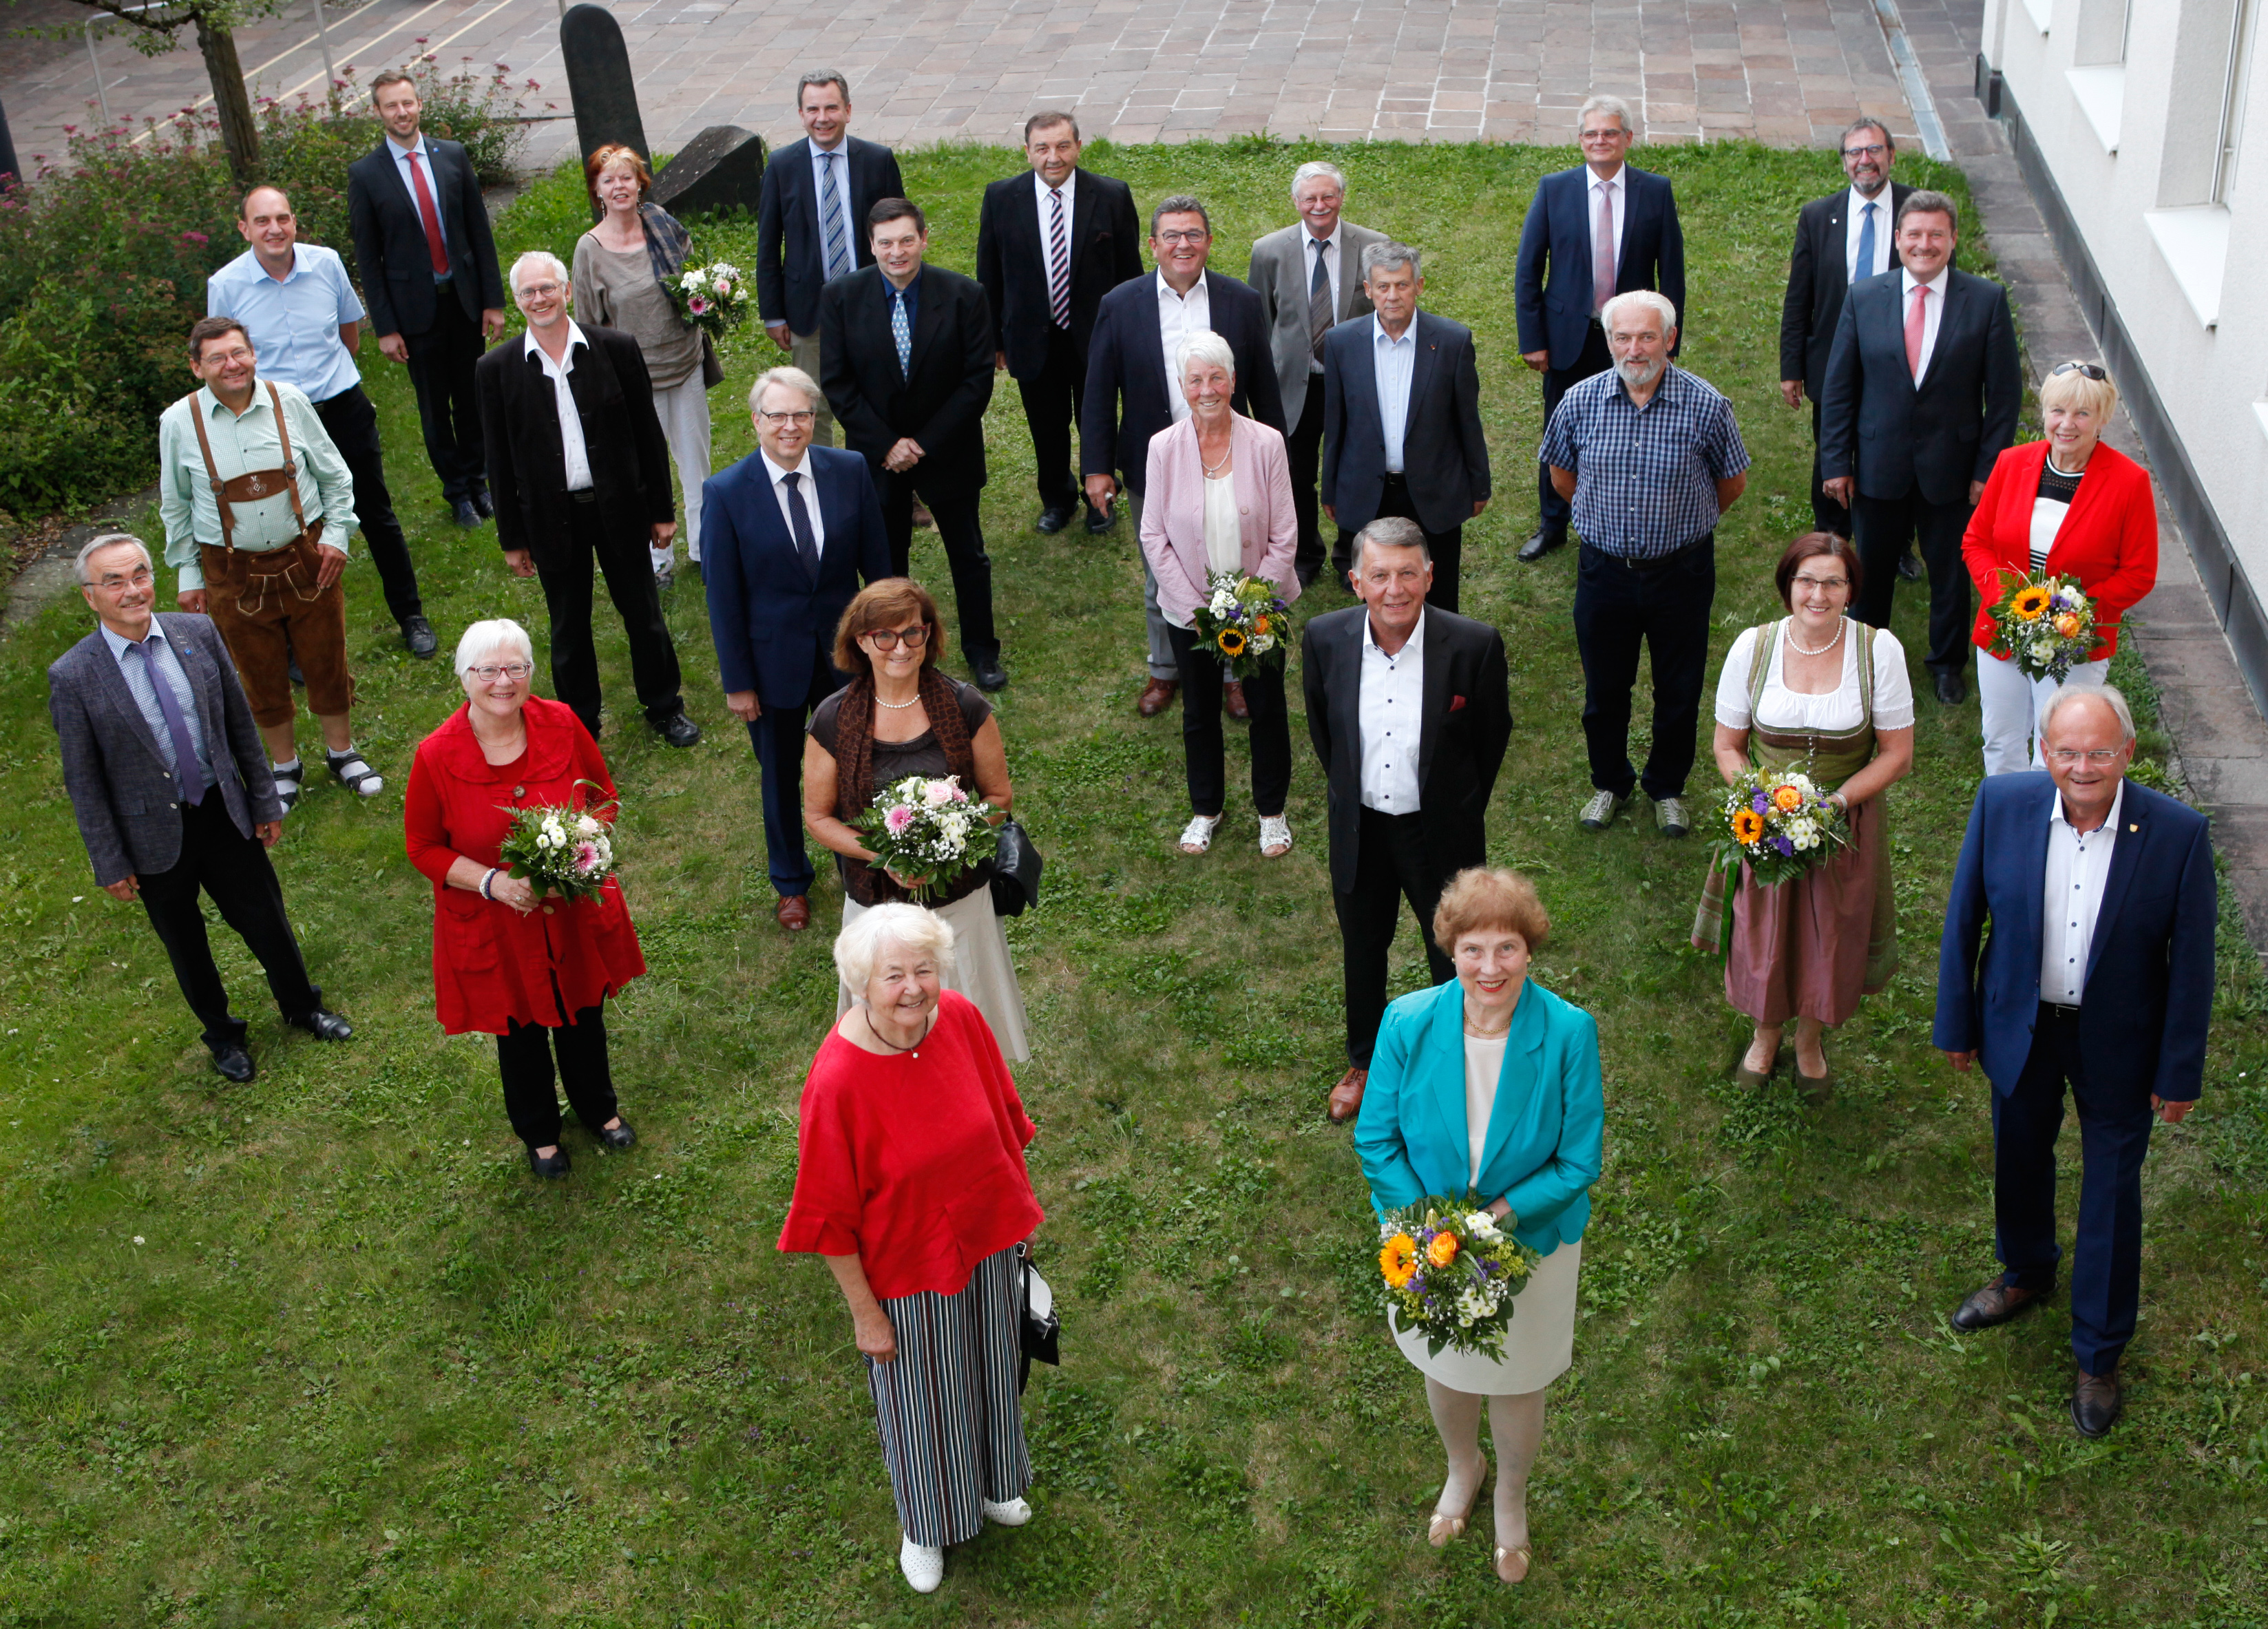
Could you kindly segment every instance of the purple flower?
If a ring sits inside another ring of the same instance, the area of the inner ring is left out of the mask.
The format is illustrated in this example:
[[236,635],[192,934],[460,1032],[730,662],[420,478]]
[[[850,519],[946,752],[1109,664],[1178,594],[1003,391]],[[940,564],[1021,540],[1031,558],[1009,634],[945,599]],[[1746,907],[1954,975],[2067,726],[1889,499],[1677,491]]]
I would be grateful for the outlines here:
[[1769,799],[1763,791],[1759,790],[1754,793],[1751,801],[1751,808],[1759,814],[1768,814],[1770,811]]
[[1794,851],[1793,842],[1788,837],[1782,836],[1776,836],[1768,839],[1766,845],[1783,857],[1791,857]]

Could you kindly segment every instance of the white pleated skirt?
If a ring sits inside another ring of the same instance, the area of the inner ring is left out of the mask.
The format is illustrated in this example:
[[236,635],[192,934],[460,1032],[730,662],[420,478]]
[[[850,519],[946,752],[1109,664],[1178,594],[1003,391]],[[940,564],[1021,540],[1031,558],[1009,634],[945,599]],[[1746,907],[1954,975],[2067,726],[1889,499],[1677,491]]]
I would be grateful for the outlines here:
[[[954,969],[945,984],[969,999],[984,1016],[1005,1057],[1014,1062],[1029,1061],[1030,1054],[1026,1032],[1026,1011],[1001,921],[993,909],[989,886],[936,910],[954,930]],[[867,907],[845,896],[842,925],[848,927]],[[853,998],[849,987],[838,984],[838,1017],[849,1010]]]
[[1457,1391],[1487,1396],[1526,1394],[1543,1389],[1571,1366],[1580,1255],[1580,1240],[1563,1244],[1543,1259],[1514,1301],[1514,1312],[1498,1353],[1493,1355],[1445,1347],[1438,1357],[1429,1356],[1425,1337],[1400,1330],[1389,1308],[1388,1326],[1406,1360],[1429,1378]]

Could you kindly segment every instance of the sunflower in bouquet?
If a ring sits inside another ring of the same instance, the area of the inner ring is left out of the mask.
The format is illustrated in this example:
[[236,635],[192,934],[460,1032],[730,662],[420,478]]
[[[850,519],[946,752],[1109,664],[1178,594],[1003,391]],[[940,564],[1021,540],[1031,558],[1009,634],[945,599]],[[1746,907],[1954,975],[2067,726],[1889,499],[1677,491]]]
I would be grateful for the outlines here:
[[1381,1223],[1378,1260],[1385,1298],[1399,1329],[1425,1338],[1430,1356],[1437,1357],[1445,1347],[1489,1355],[1498,1349],[1513,1314],[1513,1300],[1543,1258],[1512,1235],[1516,1218],[1493,1219],[1476,1193],[1459,1200],[1432,1195],[1388,1215]]
[[1233,571],[1211,575],[1207,597],[1196,609],[1191,622],[1198,646],[1221,660],[1230,678],[1240,681],[1265,667],[1281,671],[1286,661],[1291,627],[1288,606],[1270,582]]
[[1996,629],[1992,654],[2009,658],[2028,679],[2064,682],[2073,669],[2088,660],[2097,641],[2095,606],[2074,578],[2009,571],[2003,595],[1987,609]]

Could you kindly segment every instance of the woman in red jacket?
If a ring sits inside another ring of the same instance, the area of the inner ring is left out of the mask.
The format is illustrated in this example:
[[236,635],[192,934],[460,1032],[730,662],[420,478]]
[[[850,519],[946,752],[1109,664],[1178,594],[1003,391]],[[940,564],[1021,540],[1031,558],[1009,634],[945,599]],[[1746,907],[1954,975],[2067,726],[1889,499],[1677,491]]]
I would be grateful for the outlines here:
[[942,916],[910,903],[883,903],[859,913],[836,940],[836,966],[855,999],[817,1052],[801,1096],[797,1179],[778,1249],[821,1255],[847,1301],[877,1410],[880,1441],[902,1526],[901,1569],[915,1591],[929,1594],[942,1583],[945,1546],[975,1538],[986,1521],[1013,1527],[1028,1522],[1030,1468],[1020,1414],[1020,1284],[1017,1249],[1042,1220],[1022,1152],[1035,1135],[998,1044],[976,1005],[942,984],[952,966],[954,929]]
[[531,696],[532,646],[525,630],[507,619],[471,625],[458,646],[455,667],[469,699],[417,748],[404,802],[409,858],[435,887],[433,964],[438,1019],[448,1034],[495,1034],[508,1115],[536,1175],[561,1178],[570,1171],[554,1086],[554,1058],[578,1118],[611,1148],[628,1149],[636,1135],[619,1113],[611,1080],[601,1003],[645,969],[617,881],[609,879],[600,895],[571,902],[537,899],[531,884],[500,869],[499,851],[515,807],[609,804],[615,787],[594,741],[566,705]]
[[[2094,603],[2098,641],[2087,662],[2073,667],[2065,684],[2102,685],[2125,611],[2154,587],[2158,566],[2158,542],[2153,491],[2146,472],[2098,439],[2120,399],[2115,386],[2100,366],[2074,361],[2054,367],[2038,392],[2046,439],[2011,447],[2000,454],[1963,539],[1963,557],[1987,607],[2003,598],[2009,576],[2040,571],[2075,579]],[[2054,680],[2028,680],[2012,659],[1992,654],[1996,629],[1988,611],[1980,612],[1973,639],[1981,651],[1978,682],[1986,775],[2040,767],[2036,725],[2059,686]]]

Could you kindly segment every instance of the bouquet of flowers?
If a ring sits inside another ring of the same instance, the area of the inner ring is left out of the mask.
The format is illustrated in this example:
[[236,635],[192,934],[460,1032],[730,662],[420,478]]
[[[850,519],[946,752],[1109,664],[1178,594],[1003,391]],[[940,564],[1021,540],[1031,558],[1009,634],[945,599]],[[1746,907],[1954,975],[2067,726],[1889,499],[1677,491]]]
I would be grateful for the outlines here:
[[746,317],[749,301],[748,284],[740,269],[727,262],[715,262],[704,267],[688,267],[677,275],[660,280],[682,318],[719,342],[730,328]]
[[853,822],[878,857],[873,864],[902,877],[917,877],[922,881],[912,891],[917,900],[926,901],[995,853],[998,836],[989,817],[996,811],[987,803],[972,800],[955,776],[940,779],[910,775],[882,789],[872,807]]
[[1476,1193],[1457,1200],[1431,1195],[1382,1221],[1378,1260],[1387,1300],[1399,1328],[1426,1338],[1429,1355],[1437,1357],[1445,1347],[1485,1354],[1497,1349],[1513,1315],[1513,1300],[1542,1257],[1511,1236],[1515,1218],[1495,1221]]
[[1219,657],[1233,679],[1240,681],[1264,667],[1282,670],[1286,660],[1291,627],[1287,606],[1270,582],[1231,571],[1210,576],[1208,600],[1197,607],[1192,620],[1199,645]]
[[569,807],[538,807],[507,809],[513,820],[500,850],[500,860],[511,877],[529,880],[538,898],[553,893],[571,901],[599,893],[616,869],[609,825],[599,819],[594,812]]
[[1997,630],[1993,654],[2007,653],[2028,679],[2066,680],[2073,667],[2086,662],[2096,642],[2095,608],[2075,579],[2009,572],[2007,591],[1988,610]]
[[1714,855],[1729,878],[1746,860],[1760,885],[1769,887],[1791,880],[1827,857],[1831,848],[1849,844],[1842,807],[1828,801],[1808,774],[1752,769],[1727,790],[1722,810],[1727,829],[1714,848]]

